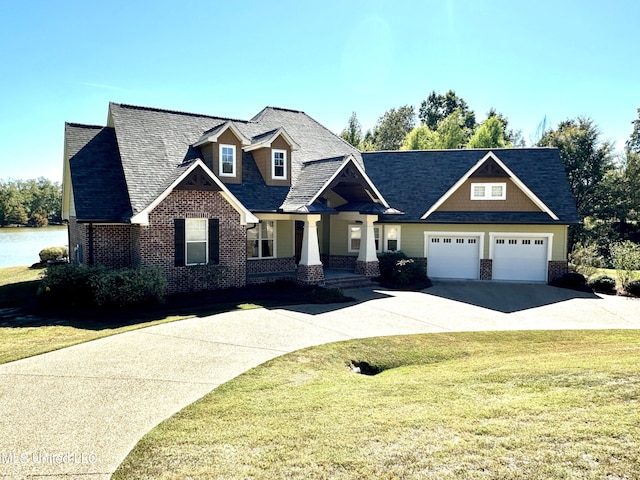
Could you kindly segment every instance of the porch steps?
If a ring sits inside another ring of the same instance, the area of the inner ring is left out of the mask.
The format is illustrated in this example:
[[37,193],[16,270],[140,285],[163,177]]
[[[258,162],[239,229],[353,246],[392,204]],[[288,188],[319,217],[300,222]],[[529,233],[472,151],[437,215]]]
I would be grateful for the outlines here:
[[371,278],[365,276],[352,274],[354,275],[342,275],[338,277],[325,277],[324,281],[321,285],[327,288],[336,288],[342,290],[360,288],[372,288],[378,285]]

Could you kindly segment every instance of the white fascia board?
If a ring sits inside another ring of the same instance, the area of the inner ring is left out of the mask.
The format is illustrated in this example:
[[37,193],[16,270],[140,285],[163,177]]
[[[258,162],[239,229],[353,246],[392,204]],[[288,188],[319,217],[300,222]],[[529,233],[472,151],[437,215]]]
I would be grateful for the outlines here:
[[234,124],[230,121],[226,121],[222,126],[217,132],[202,138],[192,145],[195,147],[199,147],[207,143],[214,143],[218,141],[219,136],[223,134],[226,130],[231,129],[231,130],[241,143],[243,145],[250,145],[250,140],[242,134]]
[[311,205],[328,187],[333,181],[342,171],[349,162],[353,163],[357,170],[363,177],[378,199],[381,204],[387,208],[391,208],[387,202],[370,179],[363,169],[355,159],[352,154],[348,154],[345,158],[343,162],[333,175],[328,179],[309,202],[307,205]]
[[490,151],[482,158],[461,177],[438,201],[433,204],[421,218],[423,220],[427,218],[443,204],[454,192],[458,190],[479,167],[486,161],[491,158],[510,176],[515,185],[519,187],[533,202],[537,206],[555,220],[559,220],[559,218],[514,174],[492,151]]
[[221,190],[220,193],[227,201],[241,216],[241,224],[245,225],[249,223],[258,223],[259,221],[228,189],[211,171],[201,159],[196,159],[188,169],[175,180],[168,188],[143,210],[131,218],[131,223],[147,225],[149,222],[149,214],[155,208],[196,168],[200,166]]
[[249,145],[243,148],[244,151],[248,152],[262,148],[270,148],[272,143],[278,136],[282,136],[289,145],[291,150],[294,151],[299,150],[299,145],[291,138],[283,127],[279,127],[271,136],[265,138],[259,142]]

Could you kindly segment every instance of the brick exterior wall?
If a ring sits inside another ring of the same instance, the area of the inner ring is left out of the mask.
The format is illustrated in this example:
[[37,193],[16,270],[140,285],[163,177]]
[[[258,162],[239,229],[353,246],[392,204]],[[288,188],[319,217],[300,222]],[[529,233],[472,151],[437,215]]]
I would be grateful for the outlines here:
[[297,276],[297,281],[302,284],[318,284],[324,282],[324,271],[322,265],[298,265]]
[[480,280],[492,280],[492,259],[480,259]]
[[[70,261],[74,263],[81,263],[85,265],[98,265],[113,268],[119,268],[130,267],[132,263],[132,241],[130,225],[114,225],[78,223],[73,216],[69,221],[68,227],[69,235]],[[77,262],[75,250],[77,245],[81,246],[82,262]],[[92,249],[89,248],[90,237],[92,241]]]
[[[106,266],[110,268],[123,268],[131,266],[131,225],[109,225],[93,224],[93,265],[99,265]],[[88,250],[87,252],[86,261],[91,261],[88,257]]]
[[[157,266],[161,268],[166,275],[169,283],[168,293],[185,292],[244,286],[246,282],[246,228],[240,224],[240,215],[218,192],[174,190],[149,214],[149,225],[140,226],[139,239],[139,255],[141,267]],[[218,266],[175,266],[174,223],[175,218],[219,218],[220,260]]]
[[548,282],[552,282],[568,272],[568,261],[548,261]]

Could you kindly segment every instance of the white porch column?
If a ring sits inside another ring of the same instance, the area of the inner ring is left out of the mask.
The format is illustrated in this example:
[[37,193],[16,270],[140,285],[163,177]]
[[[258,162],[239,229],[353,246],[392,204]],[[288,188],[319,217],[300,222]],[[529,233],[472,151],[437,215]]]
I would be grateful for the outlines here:
[[302,247],[301,256],[299,264],[304,265],[322,265],[320,258],[317,225],[321,218],[320,215],[309,215],[304,220],[304,225]]
[[374,223],[377,219],[377,216],[367,215],[364,218],[361,230],[361,243],[357,261],[364,262],[376,262],[378,261],[375,243]]
[[301,257],[298,265],[297,278],[298,282],[305,284],[317,284],[324,282],[324,272],[320,256],[318,237],[317,224],[321,219],[321,215],[308,215],[303,218],[304,224]]

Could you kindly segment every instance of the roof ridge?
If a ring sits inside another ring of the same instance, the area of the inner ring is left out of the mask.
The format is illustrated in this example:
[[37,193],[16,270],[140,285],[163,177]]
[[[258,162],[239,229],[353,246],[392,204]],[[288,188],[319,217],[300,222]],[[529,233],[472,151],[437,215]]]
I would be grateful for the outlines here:
[[113,104],[123,108],[135,110],[141,110],[160,113],[164,113],[196,117],[216,119],[227,121],[237,122],[242,123],[250,123],[246,120],[227,117],[219,116],[189,112],[153,107],[139,106],[140,105],[121,104],[116,102],[112,102]]
[[268,106],[264,108],[282,111],[296,113],[301,113],[306,115],[306,113],[304,111],[286,108],[273,106]]
[[79,128],[92,129],[96,129],[113,128],[111,127],[88,124],[84,124],[72,122],[65,122],[65,125],[70,127]]

